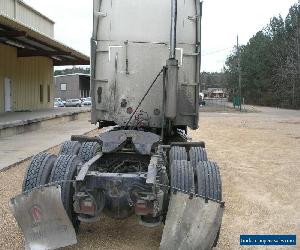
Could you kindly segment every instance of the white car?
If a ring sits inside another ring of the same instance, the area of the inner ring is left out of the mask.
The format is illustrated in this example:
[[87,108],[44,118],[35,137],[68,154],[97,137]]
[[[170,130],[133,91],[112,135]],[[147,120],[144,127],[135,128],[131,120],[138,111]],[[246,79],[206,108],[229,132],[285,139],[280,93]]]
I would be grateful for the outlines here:
[[54,107],[65,107],[64,103],[60,101],[56,101],[55,99],[54,103]]
[[64,107],[66,102],[67,101],[65,101],[60,98],[54,98],[54,102],[59,103],[63,103]]
[[85,100],[81,103],[85,106],[91,106],[92,102],[91,101],[91,97],[88,97],[83,99]]
[[81,107],[82,105],[81,100],[79,99],[68,99],[66,102],[65,106],[68,107]]

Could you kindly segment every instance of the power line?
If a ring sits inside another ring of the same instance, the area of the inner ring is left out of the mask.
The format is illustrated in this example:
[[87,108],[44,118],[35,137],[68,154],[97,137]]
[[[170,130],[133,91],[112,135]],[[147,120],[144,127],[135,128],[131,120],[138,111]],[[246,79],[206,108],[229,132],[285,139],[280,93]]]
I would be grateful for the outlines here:
[[221,49],[219,50],[213,51],[206,53],[202,54],[202,56],[205,56],[214,54],[225,51],[231,49],[232,49],[232,47],[228,47],[228,48]]

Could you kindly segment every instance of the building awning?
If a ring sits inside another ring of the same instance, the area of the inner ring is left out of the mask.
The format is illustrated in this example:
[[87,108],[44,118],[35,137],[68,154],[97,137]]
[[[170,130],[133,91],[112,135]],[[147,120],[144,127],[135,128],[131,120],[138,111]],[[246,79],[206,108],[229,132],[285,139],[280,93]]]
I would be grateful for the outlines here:
[[6,16],[7,15],[0,14],[0,42],[17,48],[17,57],[28,57],[43,56],[51,58],[54,66],[77,65],[89,65],[90,61],[89,57],[47,36],[40,33],[17,21]]

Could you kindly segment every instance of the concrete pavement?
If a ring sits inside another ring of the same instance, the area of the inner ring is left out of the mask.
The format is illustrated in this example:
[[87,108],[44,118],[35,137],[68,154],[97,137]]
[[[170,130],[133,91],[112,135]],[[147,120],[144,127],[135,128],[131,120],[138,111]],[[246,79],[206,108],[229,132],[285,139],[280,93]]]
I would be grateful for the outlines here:
[[3,138],[23,133],[34,131],[42,128],[54,122],[59,123],[66,122],[71,120],[75,120],[83,113],[90,112],[91,108],[89,107],[83,107],[79,108],[55,108],[43,110],[33,111],[20,112],[16,112],[0,113],[0,139]]
[[14,112],[0,113],[0,129],[2,129],[8,127],[23,125],[29,122],[36,121],[43,121],[60,117],[73,114],[74,113],[81,113],[85,112],[90,111],[90,107],[76,107],[72,108],[56,108],[41,110],[34,111]]
[[36,154],[42,151],[55,146],[61,143],[66,140],[70,139],[70,136],[74,134],[80,135],[90,131],[97,128],[95,125],[90,124],[90,112],[86,113],[82,113],[78,118],[78,120],[71,121],[63,123],[56,123],[54,122],[38,130],[4,138],[0,138],[0,171],[12,165]]

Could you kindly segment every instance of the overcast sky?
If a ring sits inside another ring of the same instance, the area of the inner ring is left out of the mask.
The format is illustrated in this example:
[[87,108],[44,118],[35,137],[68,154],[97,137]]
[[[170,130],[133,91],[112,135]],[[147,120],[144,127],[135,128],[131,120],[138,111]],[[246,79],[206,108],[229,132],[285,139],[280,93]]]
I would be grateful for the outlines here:
[[[203,58],[202,71],[221,71],[228,53],[229,54],[236,42],[236,37],[239,33],[240,44],[246,44],[249,39],[258,31],[267,25],[272,17],[280,14],[284,17],[286,16],[290,7],[298,1],[296,0],[204,0],[203,19]],[[55,38],[60,41],[88,55],[90,54],[89,49],[90,44],[89,40],[91,36],[92,28],[92,0],[79,1],[69,0],[24,0],[30,5],[55,21]]]

